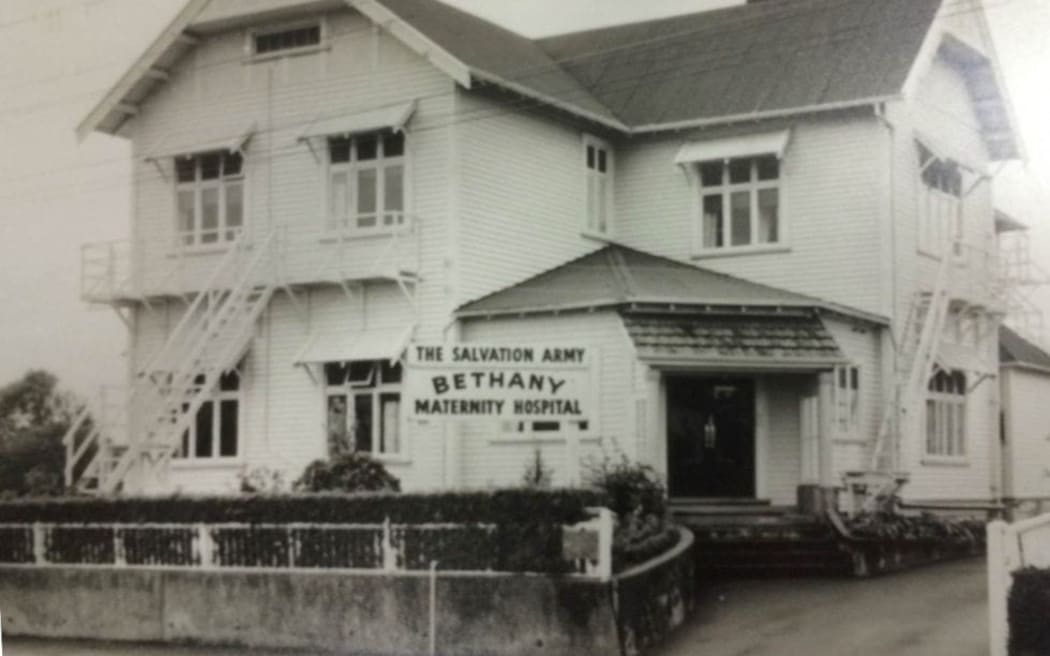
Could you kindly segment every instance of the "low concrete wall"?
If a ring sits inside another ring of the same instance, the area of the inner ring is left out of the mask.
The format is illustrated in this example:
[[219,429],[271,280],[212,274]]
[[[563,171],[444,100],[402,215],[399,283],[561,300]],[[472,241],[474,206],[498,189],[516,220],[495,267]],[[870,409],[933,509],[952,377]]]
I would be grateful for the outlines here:
[[[278,572],[48,567],[40,568],[0,566],[0,609],[7,634],[112,640],[186,642],[280,648],[313,648],[335,653],[426,654],[429,647],[430,580],[426,573],[385,575],[295,571]],[[471,575],[439,573],[436,585],[436,641],[439,654],[538,654],[607,655],[621,652],[609,584],[564,578],[526,575]]]

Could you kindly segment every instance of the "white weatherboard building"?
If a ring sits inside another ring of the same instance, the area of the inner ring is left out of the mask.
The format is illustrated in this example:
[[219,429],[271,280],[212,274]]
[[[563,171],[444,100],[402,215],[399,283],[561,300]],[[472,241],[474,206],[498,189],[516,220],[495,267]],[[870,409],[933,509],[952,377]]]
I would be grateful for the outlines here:
[[[995,264],[991,164],[1020,156],[1020,147],[980,3],[936,0],[807,0],[766,2],[538,40],[527,39],[433,0],[192,0],[79,126],[127,138],[134,151],[134,208],[129,242],[84,248],[84,297],[114,307],[128,323],[129,344],[127,412],[101,414],[89,439],[71,441],[70,479],[97,492],[233,491],[241,472],[265,466],[294,478],[309,461],[349,448],[371,452],[411,489],[516,484],[537,447],[560,483],[578,479],[581,459],[621,451],[665,474],[673,498],[755,499],[793,505],[799,485],[834,487],[865,472],[879,480],[908,477],[903,496],[919,500],[987,500],[1000,496],[996,332],[1004,306]],[[545,344],[587,348],[597,397],[590,415],[577,421],[429,420],[409,413],[402,393],[414,370],[401,363],[408,346],[442,343]]]

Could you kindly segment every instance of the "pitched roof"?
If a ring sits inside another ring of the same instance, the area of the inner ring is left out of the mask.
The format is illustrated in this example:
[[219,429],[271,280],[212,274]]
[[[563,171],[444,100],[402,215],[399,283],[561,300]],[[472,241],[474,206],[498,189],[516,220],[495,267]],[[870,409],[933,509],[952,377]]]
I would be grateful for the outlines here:
[[1042,369],[1050,372],[1050,353],[1022,337],[1017,332],[1002,324],[999,329],[999,357],[1001,365],[1012,365]]
[[841,307],[816,298],[753,282],[619,245],[609,245],[518,283],[461,306],[456,313],[462,316],[535,312],[650,303],[691,306],[821,307],[879,322],[883,319],[849,308]]
[[941,0],[792,0],[762,2],[693,14],[548,38],[538,42],[567,70],[573,74],[624,122],[634,127],[865,102],[899,96],[941,4]]
[[723,366],[739,366],[748,364],[766,367],[777,367],[833,365],[845,361],[845,356],[818,316],[807,314],[753,316],[672,316],[626,313],[622,319],[640,359],[685,363],[711,362]]
[[[920,59],[943,0],[773,0],[537,40],[529,39],[436,0],[339,0],[343,6],[354,7],[467,88],[488,83],[628,134],[859,106],[900,98]],[[194,42],[195,21],[210,0],[188,0],[186,7],[77,128],[81,136],[94,129],[114,134],[165,77],[168,69]],[[979,104],[978,115],[992,156],[999,159],[1019,155],[1020,147],[994,55],[984,55],[957,39],[945,38],[940,50],[961,68]],[[283,11],[327,5],[321,0],[270,0]],[[241,1],[240,20],[263,17],[265,7]],[[234,25],[230,10],[215,25]]]

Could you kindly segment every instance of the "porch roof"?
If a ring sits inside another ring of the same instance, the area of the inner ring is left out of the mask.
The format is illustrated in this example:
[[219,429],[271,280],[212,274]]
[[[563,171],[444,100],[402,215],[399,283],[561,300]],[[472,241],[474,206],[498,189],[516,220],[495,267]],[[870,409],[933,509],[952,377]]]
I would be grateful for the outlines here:
[[461,317],[554,312],[605,307],[670,306],[680,309],[691,307],[747,309],[766,308],[818,308],[880,324],[888,323],[884,317],[810,296],[732,276],[617,244],[611,244],[462,306],[456,312]]
[[819,369],[845,363],[847,359],[819,317],[812,311],[787,313],[712,315],[623,314],[623,322],[640,358],[651,363],[672,366],[702,366],[706,364],[720,368],[793,369]]
[[1005,325],[1001,325],[999,329],[999,357],[1001,366],[1007,367],[1012,366],[1041,371],[1050,373],[1050,354],[1040,347],[1024,338],[1016,332]]

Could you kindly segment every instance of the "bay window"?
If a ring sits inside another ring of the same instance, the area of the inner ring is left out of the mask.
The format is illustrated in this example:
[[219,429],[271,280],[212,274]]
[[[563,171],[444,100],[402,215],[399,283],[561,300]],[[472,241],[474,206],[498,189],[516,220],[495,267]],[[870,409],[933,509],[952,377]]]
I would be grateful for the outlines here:
[[328,217],[326,226],[329,231],[378,232],[393,229],[404,224],[405,190],[405,138],[403,132],[386,131],[343,137],[328,137]]
[[244,227],[244,191],[245,185],[242,155],[237,152],[216,151],[175,158],[177,221],[177,243],[184,247],[197,247],[215,245],[235,240]]

